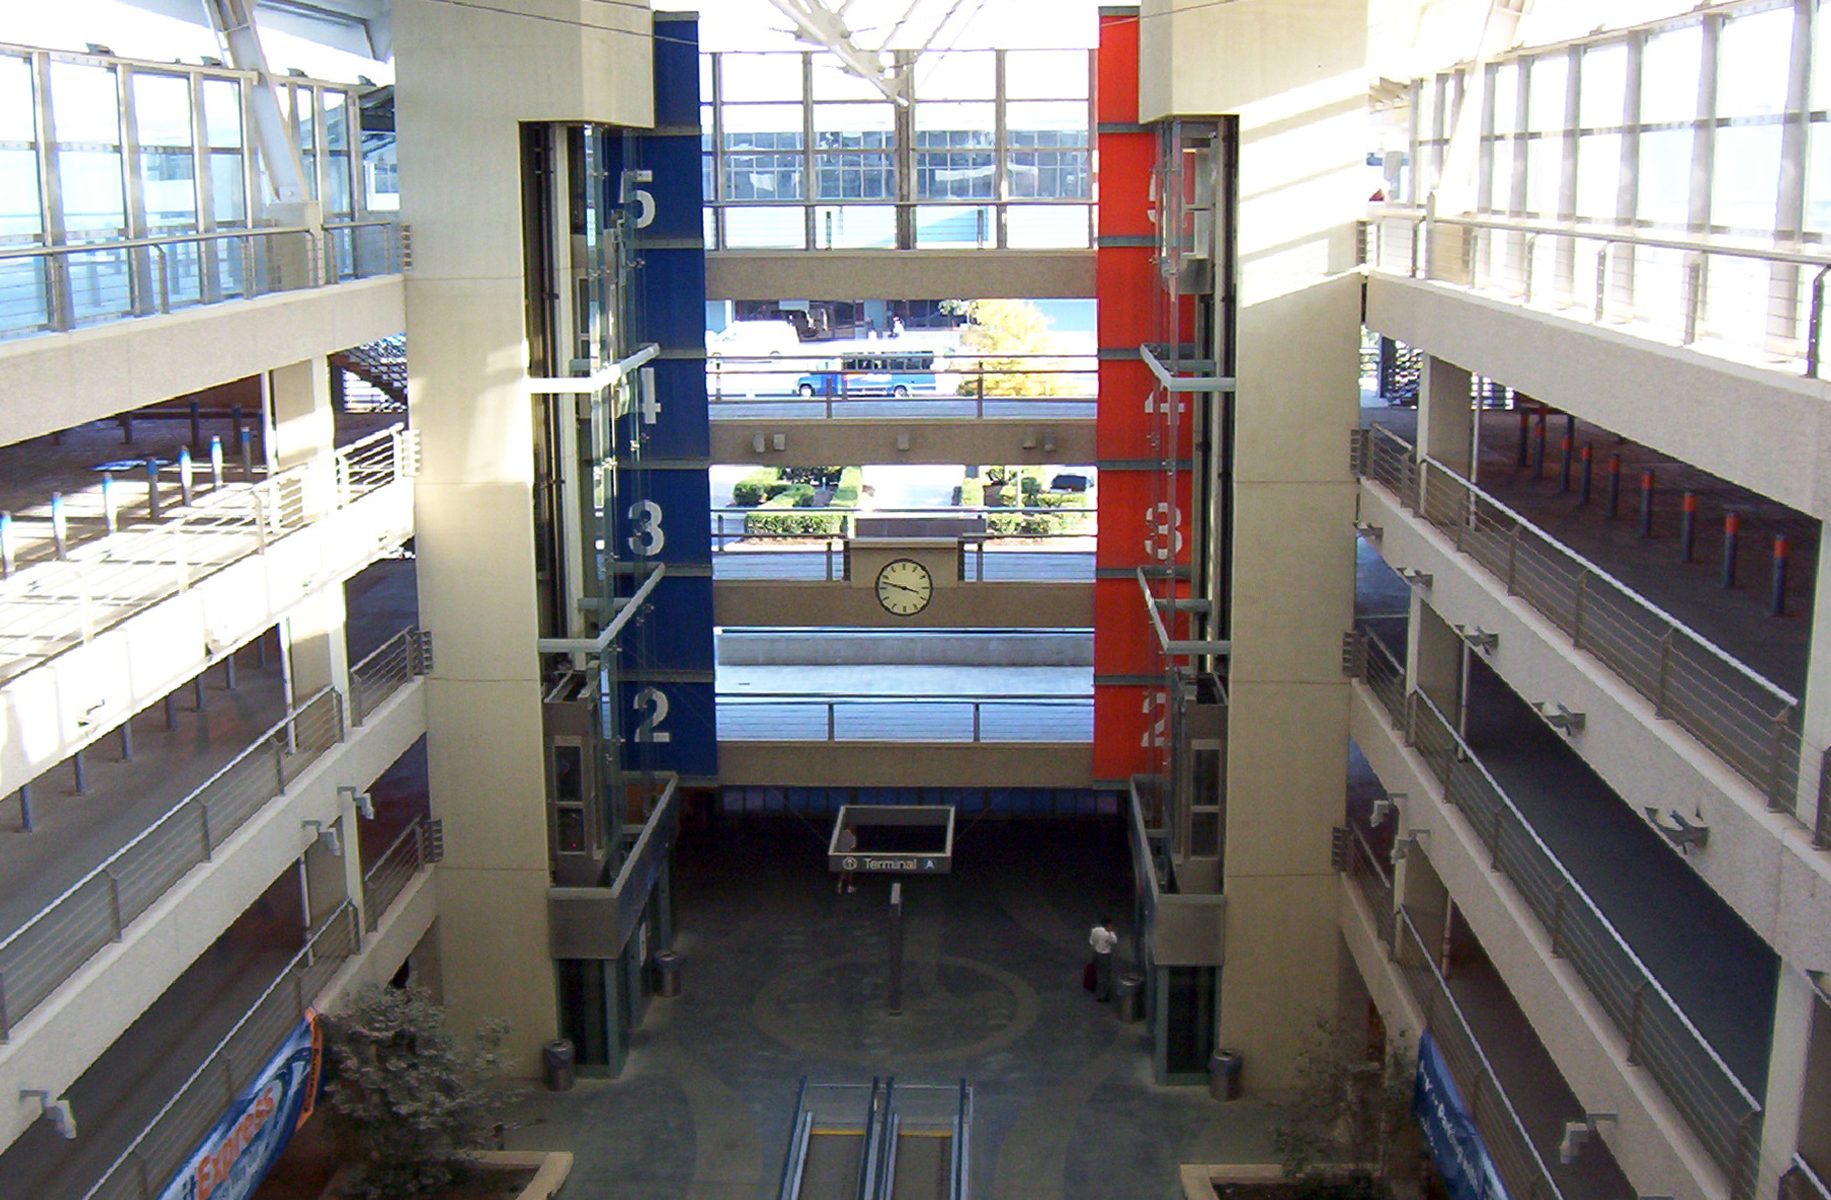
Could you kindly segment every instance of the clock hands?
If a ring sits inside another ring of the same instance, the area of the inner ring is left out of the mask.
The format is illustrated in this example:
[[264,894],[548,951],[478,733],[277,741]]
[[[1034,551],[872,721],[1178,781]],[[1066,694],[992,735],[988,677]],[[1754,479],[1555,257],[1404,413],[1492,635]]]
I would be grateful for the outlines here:
[[917,589],[889,580],[883,580],[882,583],[886,586],[899,589],[914,595],[920,596],[922,593]]

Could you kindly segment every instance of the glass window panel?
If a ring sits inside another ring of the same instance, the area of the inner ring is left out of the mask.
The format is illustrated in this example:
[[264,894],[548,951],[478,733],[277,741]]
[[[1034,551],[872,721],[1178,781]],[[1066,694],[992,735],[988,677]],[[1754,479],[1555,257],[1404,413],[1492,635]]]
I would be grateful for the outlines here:
[[1509,212],[1512,207],[1512,176],[1515,157],[1515,142],[1510,138],[1500,138],[1493,143],[1492,189],[1490,207],[1496,212]]
[[816,213],[816,242],[820,248],[894,248],[896,231],[895,207],[887,205],[845,205],[820,207]]
[[816,55],[812,61],[812,96],[817,100],[884,101],[884,95],[876,86],[839,66],[830,56]]
[[238,148],[242,147],[242,94],[238,81],[216,79],[203,81],[202,92],[206,134],[210,146],[221,148]]
[[715,60],[712,54],[703,53],[698,56],[699,86],[699,95],[702,101],[709,103],[712,99],[714,90],[712,80]]
[[715,155],[710,153],[702,153],[702,197],[712,198],[716,195],[714,187],[715,161]]
[[247,209],[242,154],[237,151],[219,151],[210,154],[212,217],[217,226],[239,224],[245,222]]
[[156,231],[195,227],[196,219],[196,195],[193,158],[190,150],[143,148],[141,158],[143,200],[149,230]]
[[976,247],[996,245],[994,210],[988,205],[975,206],[918,206],[915,211],[915,234],[917,247],[971,246]]
[[1692,120],[1696,117],[1702,45],[1702,27],[1694,24],[1647,38],[1643,54],[1641,120],[1648,125]]
[[[1088,108],[1083,101],[1061,102],[1013,102],[1006,106],[1006,129],[1012,145],[1018,145],[1017,137],[1034,131],[1053,133],[1068,133],[1075,136],[1072,144],[1085,145],[1088,125]],[[1056,139],[1038,144],[1067,144]]]
[[875,152],[856,153],[842,152],[827,152],[819,155],[816,161],[816,197],[820,199],[894,199],[896,194],[894,157],[888,154]]
[[1005,77],[1005,95],[1010,99],[1039,98],[1087,98],[1089,79],[1089,54],[1081,50],[1050,50],[1046,51],[1011,51],[1006,54]]
[[192,113],[189,80],[183,77],[135,72],[131,77],[134,99],[134,118],[139,142],[144,146],[188,147],[193,144]]
[[1717,130],[1714,153],[1711,224],[1764,234],[1774,229],[1782,129],[1777,125],[1723,127]]
[[85,143],[118,144],[120,136],[119,119],[119,100],[114,69],[79,63],[53,61],[50,67],[52,104],[57,139],[65,143]]
[[728,53],[721,55],[722,85],[721,99],[725,101],[792,101],[798,104],[802,101],[802,57],[799,53],[767,54]]
[[1811,77],[1809,83],[1809,106],[1817,111],[1831,108],[1831,0],[1820,0],[1814,19]]
[[802,109],[799,105],[746,105],[725,105],[722,114],[725,149],[777,149],[800,148],[803,136]]
[[1725,22],[1719,37],[1716,115],[1729,117],[1777,114],[1784,108],[1793,19],[1790,6],[1733,18]]
[[1637,179],[1637,216],[1639,220],[1659,225],[1684,226],[1688,219],[1688,199],[1690,186],[1693,131],[1689,129],[1643,131],[1639,140]]
[[914,156],[917,197],[923,199],[991,199],[994,192],[994,155],[990,149],[979,151],[918,151]]
[[116,249],[66,255],[72,307],[78,323],[117,318],[132,309],[132,286],[127,252]]
[[347,218],[354,215],[351,170],[351,156],[347,153],[326,155],[325,164],[326,211],[330,214]]
[[1576,214],[1580,219],[1595,221],[1612,221],[1616,218],[1620,172],[1621,134],[1590,134],[1580,138],[1578,148],[1578,162]]
[[1816,121],[1809,126],[1805,206],[1805,229],[1821,233],[1831,232],[1831,123]]
[[1527,169],[1526,211],[1531,214],[1546,217],[1557,216],[1562,164],[1561,147],[1559,139],[1539,137],[1526,142]]
[[38,235],[42,230],[37,159],[35,151],[27,149],[0,149],[0,239]]
[[347,150],[350,145],[350,111],[349,96],[346,92],[328,90],[322,93],[326,139],[328,148],[335,150]]
[[1493,90],[1494,132],[1498,134],[1518,132],[1518,91],[1519,69],[1517,62],[1508,62],[1498,67],[1493,74]]
[[123,236],[125,224],[121,159],[119,151],[63,150],[57,157],[66,228],[74,239],[80,234],[98,237]]
[[302,171],[310,198],[317,199],[319,194],[319,183],[316,170],[316,155],[309,152],[301,154]]
[[1007,246],[1014,248],[1085,248],[1089,243],[1089,207],[1082,205],[1014,205],[1006,209]]
[[293,88],[295,125],[298,147],[303,151],[311,151],[315,149],[315,102],[310,88],[306,86],[297,86]]
[[1565,51],[1543,55],[1532,60],[1529,81],[1527,128],[1532,131],[1554,131],[1566,128],[1567,90],[1569,74],[1569,56]]
[[699,105],[699,120],[701,135],[701,144],[702,150],[710,151],[715,148],[714,140],[716,133],[712,105],[708,103]]
[[1011,197],[1032,197],[1058,199],[1078,199],[1090,196],[1089,154],[1083,149],[1056,150],[1014,151],[1008,154],[1006,164],[1007,194]]
[[0,54],[0,140],[30,142],[35,140],[34,93],[33,79],[29,61],[22,57]]
[[1437,93],[1434,79],[1423,79],[1414,85],[1417,136],[1421,139],[1432,139],[1435,135],[1435,112]]
[[917,147],[991,147],[995,125],[995,105],[988,103],[949,103],[928,102],[915,105],[914,122]]
[[1586,128],[1614,127],[1622,123],[1627,83],[1627,47],[1623,42],[1591,47],[1582,52],[1580,82],[1579,124]]
[[886,103],[826,103],[815,105],[813,111],[816,149],[889,149],[893,147],[894,122],[895,118],[892,106]]
[[724,209],[725,231],[725,247],[735,249],[781,248],[796,249],[805,248],[804,210],[800,207],[747,207]]
[[49,324],[49,298],[44,285],[44,269],[41,260],[12,259],[0,261],[0,336],[37,331]]
[[995,55],[989,51],[959,51],[939,54],[924,54],[918,61],[915,76],[915,95],[917,99],[947,100],[992,99],[995,95],[996,73]]

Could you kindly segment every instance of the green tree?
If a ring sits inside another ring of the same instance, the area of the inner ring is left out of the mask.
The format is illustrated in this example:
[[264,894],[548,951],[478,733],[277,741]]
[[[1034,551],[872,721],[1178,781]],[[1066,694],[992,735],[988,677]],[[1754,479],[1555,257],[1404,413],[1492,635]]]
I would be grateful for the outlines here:
[[363,1152],[366,1166],[355,1194],[367,1200],[397,1200],[432,1195],[462,1179],[468,1170],[464,1152],[483,1143],[501,1100],[492,1084],[500,1066],[496,1052],[509,1027],[501,1021],[486,1022],[467,1047],[446,1028],[444,1011],[424,989],[375,987],[362,990],[346,1013],[329,1020],[329,1043],[337,1076],[328,1089],[337,1124]]
[[[1060,378],[1041,369],[1049,365],[1045,360],[1023,356],[1045,355],[1050,351],[1049,320],[1031,301],[1007,299],[979,299],[968,301],[944,301],[943,311],[969,318],[961,336],[962,346],[972,354],[984,356],[977,365],[983,369],[983,394],[989,396],[1036,396],[1057,394]],[[977,392],[981,386],[977,373],[962,384],[961,392]]]
[[1338,1024],[1321,1019],[1304,1035],[1296,1062],[1297,1085],[1292,1099],[1273,1106],[1272,1141],[1287,1176],[1302,1184],[1301,1194],[1314,1200],[1383,1195],[1391,1172],[1402,1161],[1404,1145],[1415,1128],[1410,1109],[1416,1065],[1395,1043],[1383,1057],[1370,1056],[1364,1039]]

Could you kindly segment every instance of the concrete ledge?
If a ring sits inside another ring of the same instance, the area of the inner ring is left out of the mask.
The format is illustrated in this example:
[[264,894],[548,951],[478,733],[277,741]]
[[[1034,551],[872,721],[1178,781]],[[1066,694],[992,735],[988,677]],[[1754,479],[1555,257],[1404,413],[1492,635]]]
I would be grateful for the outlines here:
[[[573,1165],[574,1157],[569,1151],[473,1151],[464,1156],[478,1167],[510,1169],[534,1167],[537,1171],[529,1182],[517,1195],[516,1200],[551,1200],[560,1193]],[[339,1168],[319,1200],[340,1200],[345,1194],[344,1189],[355,1180],[361,1168],[354,1163]]]
[[9,444],[336,351],[399,332],[405,327],[403,277],[396,275],[269,295],[0,343],[0,444]]
[[1627,1064],[1627,1043],[1573,967],[1552,954],[1549,938],[1508,879],[1488,866],[1488,854],[1476,831],[1448,801],[1421,759],[1400,740],[1373,694],[1358,680],[1351,685],[1350,732],[1387,791],[1408,793],[1402,812],[1404,827],[1431,829],[1427,857],[1571,1089],[1588,1112],[1617,1112],[1619,1120],[1600,1132],[1638,1195],[1666,1195],[1678,1200],[1729,1200],[1729,1183],[1647,1071]]
[[1831,383],[1737,362],[1533,310],[1445,285],[1373,272],[1367,277],[1366,320],[1367,327],[1516,388],[1538,399],[1822,519],[1831,511]]
[[1090,628],[1093,624],[1093,581],[955,583],[938,580],[930,604],[914,617],[891,616],[877,602],[869,581],[721,580],[714,582],[714,620],[718,626],[916,628]]
[[1521,599],[1507,595],[1505,583],[1457,550],[1451,540],[1404,508],[1385,489],[1362,482],[1360,518],[1383,529],[1378,551],[1390,567],[1422,570],[1434,577],[1427,601],[1449,624],[1476,627],[1498,635],[1487,661],[1528,702],[1555,702],[1585,713],[1585,728],[1567,741],[1638,815],[1647,807],[1701,814],[1712,827],[1709,845],[1684,859],[1751,927],[1789,961],[1822,961],[1831,932],[1831,854],[1811,848],[1809,831],[1789,817],[1769,810],[1765,796],[1674,722],[1657,717],[1651,704],[1597,658],[1573,648],[1569,636]]
[[942,786],[965,787],[1003,786],[1085,788],[1092,783],[1092,746],[1087,743],[792,742],[719,742],[719,780],[726,785],[799,786]]
[[1424,1013],[1387,948],[1379,939],[1371,904],[1352,878],[1342,874],[1339,919],[1343,940],[1373,1002],[1392,1037],[1414,1055],[1425,1024]]
[[388,908],[374,932],[365,934],[360,953],[347,960],[316,999],[313,1006],[320,1011],[331,1011],[341,1007],[346,997],[366,986],[385,983],[395,975],[428,932],[437,915],[436,872],[429,866],[418,871]]
[[813,300],[904,300],[912,298],[1085,298],[1095,296],[1093,249],[1003,250],[964,248],[955,250],[732,250],[707,253],[707,300],[742,300],[784,297]]
[[353,806],[337,793],[342,784],[366,789],[427,731],[425,684],[417,679],[399,689],[342,743],[330,749],[222,843],[211,860],[195,866],[126,929],[123,937],[91,957],[41,1005],[17,1024],[10,1041],[0,1046],[0,1149],[11,1143],[39,1116],[36,1106],[16,1100],[21,1088],[45,1088],[60,1094],[162,994],[282,873],[291,869],[313,840],[301,823],[344,821],[347,842],[356,819]]
[[[1086,463],[1096,460],[1094,419],[1042,415],[977,419],[966,417],[795,418],[765,417],[712,420],[711,427],[711,460],[720,463],[754,463],[764,466],[816,466],[832,463],[960,464],[991,461],[1014,464]],[[758,434],[769,448],[759,454],[754,448]],[[776,434],[784,437],[783,450],[773,449]],[[907,439],[907,450],[899,446],[899,438]]]

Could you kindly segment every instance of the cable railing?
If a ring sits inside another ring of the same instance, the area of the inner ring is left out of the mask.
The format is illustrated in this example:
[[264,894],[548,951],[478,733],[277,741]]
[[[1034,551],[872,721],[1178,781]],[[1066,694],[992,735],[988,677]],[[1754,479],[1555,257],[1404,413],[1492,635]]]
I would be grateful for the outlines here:
[[1407,681],[1405,664],[1385,646],[1382,640],[1357,621],[1356,646],[1361,657],[1360,668],[1361,676],[1396,728],[1403,728],[1406,718]]
[[300,950],[286,963],[195,1071],[107,1169],[102,1178],[82,1194],[83,1200],[153,1200],[234,1100],[256,1077],[346,960],[359,950],[362,936],[354,907],[346,899],[326,916]]
[[1381,858],[1373,849],[1361,827],[1352,820],[1349,824],[1348,854],[1346,874],[1358,886],[1372,911],[1377,937],[1390,950],[1395,949],[1395,896],[1393,883]]
[[1780,1200],[1831,1200],[1831,1187],[1827,1187],[1826,1181],[1808,1164],[1802,1155],[1795,1154],[1788,1169],[1780,1177],[1778,1191]]
[[1464,815],[1487,850],[1491,866],[1503,872],[1549,935],[1553,954],[1570,962],[1627,1042],[1627,1062],[1646,1067],[1730,1181],[1732,1195],[1742,1200],[1752,1189],[1762,1115],[1761,1105],[1731,1070],[1538,834],[1437,706],[1421,692],[1409,692],[1405,740],[1416,749],[1448,801]]
[[1094,206],[1084,197],[976,198],[972,199],[753,201],[707,200],[705,227],[708,250],[895,250],[906,239],[910,250],[1003,249],[1086,249],[1094,244]]
[[419,871],[431,862],[429,829],[426,817],[416,817],[363,872],[363,907],[366,929],[372,933],[378,928],[384,915]]
[[121,939],[126,928],[194,867],[211,859],[217,847],[345,735],[342,695],[327,687],[299,705],[158,819],[0,941],[0,1042],[101,948]]
[[1366,255],[1374,269],[1457,285],[1533,308],[1682,345],[1715,341],[1761,360],[1786,362],[1810,377],[1821,376],[1825,294],[1831,255],[1687,234],[1666,234],[1614,226],[1540,222],[1507,217],[1435,216],[1420,208],[1383,204],[1371,216]]
[[351,725],[359,726],[397,690],[417,677],[428,673],[431,665],[431,644],[429,632],[411,626],[389,639],[349,669]]
[[1789,813],[1824,840],[1830,822],[1823,788],[1814,796],[1801,795],[1802,742],[1799,701],[1593,563],[1575,553],[1496,498],[1431,458],[1416,463],[1409,444],[1377,425],[1366,431],[1361,459],[1366,476],[1385,487],[1508,588],[1570,637],[1574,647],[1592,655],[1652,704],[1657,715],[1674,722],[1760,791],[1771,809]]
[[838,694],[728,692],[717,694],[720,741],[860,742],[869,741],[965,743],[1088,742],[1092,740],[1092,695],[1004,693],[979,697],[952,695]]
[[1563,1200],[1563,1195],[1536,1147],[1438,967],[1427,943],[1405,909],[1392,912],[1388,904],[1389,920],[1398,937],[1391,944],[1394,958],[1424,1013],[1425,1027],[1444,1058],[1511,1200]]
[[43,245],[0,248],[0,339],[55,332],[352,280],[399,273],[402,265],[401,227],[393,221],[354,221],[308,227],[235,229]]
[[[120,622],[252,554],[264,554],[273,543],[413,472],[414,434],[397,424],[337,450],[327,471],[317,464],[303,465],[257,481],[210,488],[185,505],[168,496],[163,515],[125,525],[116,533],[73,545],[63,558],[44,559],[0,579],[0,681],[94,638]],[[155,483],[158,492],[171,491],[170,483]]]
[[851,548],[858,520],[906,523],[910,536],[952,537],[957,543],[957,579],[962,582],[1092,581],[1096,515],[1094,510],[1024,506],[983,508],[850,509],[840,508],[723,508],[713,510],[712,546],[715,577],[724,579],[817,580],[832,582],[851,579]]
[[751,415],[757,405],[765,416],[844,418],[882,415],[991,418],[1049,413],[1064,418],[1093,415],[1099,369],[1092,353],[977,353],[946,346],[934,335],[918,331],[869,341],[805,342],[797,353],[746,354],[722,347],[715,339],[708,353],[706,383],[713,420],[732,413]]

